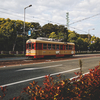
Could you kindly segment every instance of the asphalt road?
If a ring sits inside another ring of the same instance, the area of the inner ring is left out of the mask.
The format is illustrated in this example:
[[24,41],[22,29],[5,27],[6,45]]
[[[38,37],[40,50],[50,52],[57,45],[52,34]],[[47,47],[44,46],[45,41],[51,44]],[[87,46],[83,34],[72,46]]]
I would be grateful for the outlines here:
[[[29,83],[33,81],[33,80],[38,81],[38,85],[42,85],[44,78],[45,74],[46,75],[52,74],[50,75],[54,76],[58,74],[64,75],[66,79],[67,78],[73,78],[71,77],[75,76],[74,72],[78,72],[80,70],[79,65],[79,61],[80,57],[79,59],[65,60],[53,62],[41,63],[34,64],[28,65],[19,66],[6,68],[0,68],[0,86],[7,86],[8,91],[7,92],[6,97],[2,100],[9,100],[9,99],[14,97],[19,96],[19,95],[23,88],[29,85]],[[100,57],[99,57],[93,56],[95,57],[83,58],[81,59],[83,64],[82,70],[83,68],[83,73],[86,73],[90,70],[87,70],[93,68],[98,65],[99,65]],[[1,91],[0,94],[1,96]]]

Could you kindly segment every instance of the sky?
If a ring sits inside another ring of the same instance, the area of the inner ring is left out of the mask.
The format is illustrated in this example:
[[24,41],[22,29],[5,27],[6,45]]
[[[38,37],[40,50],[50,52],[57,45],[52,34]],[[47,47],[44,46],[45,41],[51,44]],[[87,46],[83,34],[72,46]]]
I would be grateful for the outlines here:
[[28,22],[37,22],[42,26],[49,23],[60,25],[67,25],[66,13],[69,13],[68,18],[69,22],[69,26],[68,28],[69,30],[77,32],[79,34],[88,34],[88,33],[95,36],[100,38],[100,0],[0,0],[0,18],[5,18],[5,19],[9,18],[12,20],[20,20],[24,21],[24,8],[30,5],[32,5],[32,6],[25,9],[25,21]]

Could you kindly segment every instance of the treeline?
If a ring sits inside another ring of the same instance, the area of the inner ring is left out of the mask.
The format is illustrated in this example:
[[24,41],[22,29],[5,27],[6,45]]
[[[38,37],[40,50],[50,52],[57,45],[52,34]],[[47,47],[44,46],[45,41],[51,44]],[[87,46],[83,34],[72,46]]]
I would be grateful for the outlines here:
[[[54,25],[50,23],[43,25],[45,26],[40,26],[40,24],[38,23],[32,22],[28,23],[30,22],[25,22],[25,32],[26,32],[24,36],[23,31],[23,26],[24,22],[20,20],[12,20],[8,18],[7,19],[1,18],[0,19],[0,51],[23,51],[23,45],[26,40],[30,38],[32,38],[36,39],[38,37],[46,37],[51,38],[60,39],[65,42],[74,42],[76,45],[76,51],[94,50],[95,50],[99,51],[100,49],[100,38],[86,34],[85,35],[79,34],[73,31],[68,30],[64,25],[56,25],[56,24]],[[27,34],[30,29],[31,31],[31,36],[28,36]],[[23,41],[23,36],[25,37],[25,41]]]

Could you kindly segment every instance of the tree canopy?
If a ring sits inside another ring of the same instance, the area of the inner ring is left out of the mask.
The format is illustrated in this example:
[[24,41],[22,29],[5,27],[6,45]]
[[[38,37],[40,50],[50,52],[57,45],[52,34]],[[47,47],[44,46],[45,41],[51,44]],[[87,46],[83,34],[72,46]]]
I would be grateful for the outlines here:
[[[50,23],[43,25],[45,26],[40,26],[40,24],[39,23],[31,22],[25,22],[25,41],[30,38],[32,38],[36,39],[38,37],[44,37],[51,38],[60,39],[65,42],[71,42],[75,43],[76,47],[76,50],[81,50],[79,51],[88,50],[100,50],[100,38],[95,37],[90,35],[90,37],[88,40],[88,34],[79,34],[74,31],[69,30],[63,25],[59,25]],[[12,20],[8,18],[7,19],[1,18],[0,19],[0,51],[13,51],[11,50],[22,51],[23,49],[23,26],[24,22],[20,20]],[[31,31],[31,36],[28,36],[27,34],[30,29]]]

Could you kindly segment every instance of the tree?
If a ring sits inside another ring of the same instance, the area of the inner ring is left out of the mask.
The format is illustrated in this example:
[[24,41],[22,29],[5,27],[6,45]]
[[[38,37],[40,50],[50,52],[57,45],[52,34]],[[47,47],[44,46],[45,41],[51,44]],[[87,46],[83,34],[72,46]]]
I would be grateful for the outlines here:
[[64,39],[64,33],[63,32],[59,32],[57,36],[58,39]]
[[95,43],[95,50],[100,51],[100,38],[97,37],[95,40],[94,45]]
[[55,33],[56,32],[52,32],[52,34],[51,32],[49,38],[55,38],[56,40],[57,36]]
[[47,24],[42,27],[42,32],[45,33],[45,37],[49,37],[50,33],[54,32],[54,25],[50,23]]
[[68,32],[70,33],[68,36],[68,41],[71,42],[76,43],[77,38],[76,33],[72,32]]
[[76,41],[76,51],[80,51],[78,50],[83,51],[84,49],[84,43],[83,39],[79,37]]
[[88,38],[84,38],[86,39],[83,39],[84,43],[84,51],[87,51],[89,46]]

